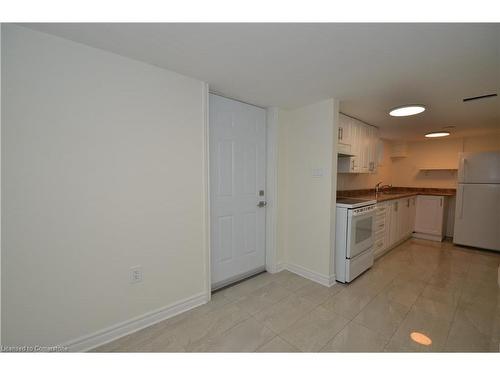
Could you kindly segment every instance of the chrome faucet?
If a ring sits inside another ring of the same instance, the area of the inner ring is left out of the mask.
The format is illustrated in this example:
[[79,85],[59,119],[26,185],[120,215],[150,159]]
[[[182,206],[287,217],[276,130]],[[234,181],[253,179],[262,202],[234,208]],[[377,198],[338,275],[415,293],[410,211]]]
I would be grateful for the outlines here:
[[382,182],[383,181],[379,182],[375,185],[375,192],[377,196],[381,190],[384,189],[388,189],[392,188],[392,185],[386,184],[387,185],[382,185],[381,186]]

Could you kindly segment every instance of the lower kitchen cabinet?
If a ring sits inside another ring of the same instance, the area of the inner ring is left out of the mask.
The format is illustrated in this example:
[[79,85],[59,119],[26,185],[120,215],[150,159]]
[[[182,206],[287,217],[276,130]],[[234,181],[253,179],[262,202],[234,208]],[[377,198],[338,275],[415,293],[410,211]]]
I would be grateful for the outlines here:
[[379,257],[388,250],[412,235],[413,232],[416,196],[382,202],[377,204],[377,211],[375,223],[375,236],[374,253],[375,257]]
[[445,234],[446,197],[440,196],[436,196],[418,195],[376,203],[376,207],[374,253],[375,258],[379,257],[387,251],[401,242],[412,236],[418,238],[441,241]]
[[447,202],[446,197],[442,196],[422,195],[417,196],[414,237],[419,238],[438,241],[442,241],[445,235],[445,229],[446,211]]

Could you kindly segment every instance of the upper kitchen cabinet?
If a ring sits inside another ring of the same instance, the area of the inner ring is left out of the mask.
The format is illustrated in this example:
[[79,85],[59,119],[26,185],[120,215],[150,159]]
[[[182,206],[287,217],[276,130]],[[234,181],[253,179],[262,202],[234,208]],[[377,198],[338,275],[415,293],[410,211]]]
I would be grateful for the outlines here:
[[341,113],[339,116],[338,149],[338,173],[374,173],[377,168],[377,157],[378,129]]
[[352,134],[351,130],[352,120],[351,118],[343,114],[339,114],[339,118],[338,141],[338,153],[341,154],[352,155],[351,146],[352,148]]

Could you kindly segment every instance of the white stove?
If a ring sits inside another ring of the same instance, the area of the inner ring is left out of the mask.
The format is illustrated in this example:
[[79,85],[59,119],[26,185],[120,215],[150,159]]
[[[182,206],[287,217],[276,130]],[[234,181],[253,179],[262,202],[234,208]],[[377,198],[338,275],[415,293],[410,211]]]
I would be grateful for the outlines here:
[[356,198],[343,197],[339,197],[336,201],[336,205],[337,207],[348,208],[356,208],[376,204],[376,200],[371,200]]
[[374,258],[373,254],[375,211],[376,200],[371,200],[355,198],[338,198],[336,204],[336,230],[335,259],[336,279],[341,282],[350,282],[373,265]]

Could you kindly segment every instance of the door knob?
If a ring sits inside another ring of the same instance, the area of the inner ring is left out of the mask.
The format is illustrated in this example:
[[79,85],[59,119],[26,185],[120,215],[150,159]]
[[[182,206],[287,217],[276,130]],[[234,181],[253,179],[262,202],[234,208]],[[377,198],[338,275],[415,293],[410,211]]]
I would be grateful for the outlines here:
[[257,207],[263,208],[263,207],[267,206],[267,201],[259,201],[259,204],[258,202]]

